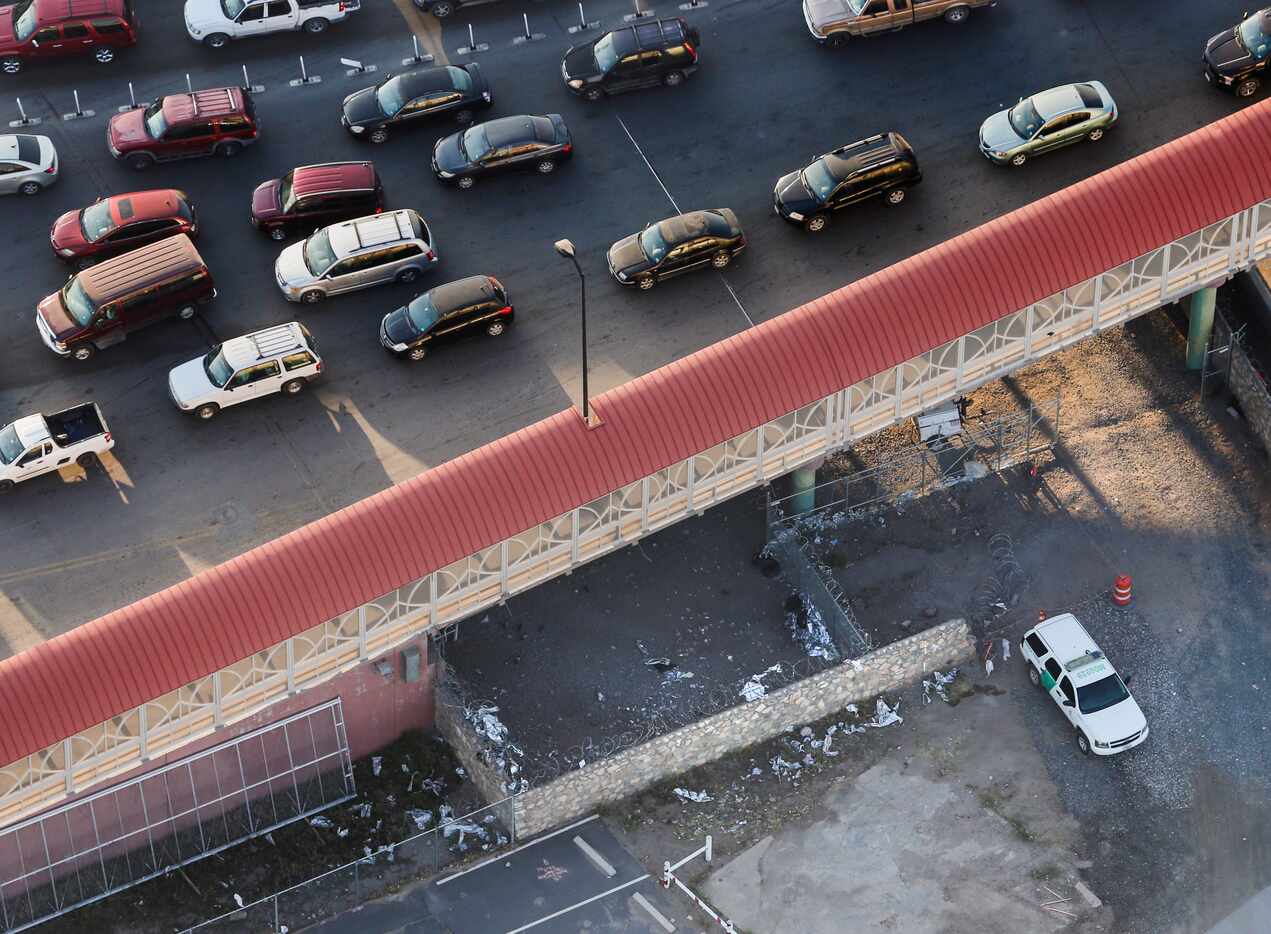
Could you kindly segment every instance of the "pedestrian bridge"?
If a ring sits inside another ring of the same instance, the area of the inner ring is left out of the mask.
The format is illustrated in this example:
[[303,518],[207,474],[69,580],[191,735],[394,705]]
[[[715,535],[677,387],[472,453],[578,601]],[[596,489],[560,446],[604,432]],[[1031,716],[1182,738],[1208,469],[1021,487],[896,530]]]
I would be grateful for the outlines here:
[[433,628],[447,625],[848,445],[854,441],[1082,340],[1231,276],[1271,253],[1271,104],[1263,102],[601,395],[592,403],[603,424],[589,430],[573,410],[550,417],[170,588],[0,663],[0,697],[9,713],[0,730],[0,826],[36,812],[316,686]]

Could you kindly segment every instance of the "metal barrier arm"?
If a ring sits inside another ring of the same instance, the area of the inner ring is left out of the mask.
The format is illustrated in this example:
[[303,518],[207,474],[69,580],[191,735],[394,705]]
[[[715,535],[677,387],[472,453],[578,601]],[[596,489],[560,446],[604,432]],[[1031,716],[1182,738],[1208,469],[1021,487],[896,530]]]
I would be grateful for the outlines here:
[[672,865],[669,861],[665,861],[660,884],[668,890],[673,883],[703,911],[717,923],[726,934],[736,934],[736,929],[733,923],[724,917],[673,874],[676,870],[699,856],[703,856],[708,865],[712,860],[712,836],[707,834],[704,846]]

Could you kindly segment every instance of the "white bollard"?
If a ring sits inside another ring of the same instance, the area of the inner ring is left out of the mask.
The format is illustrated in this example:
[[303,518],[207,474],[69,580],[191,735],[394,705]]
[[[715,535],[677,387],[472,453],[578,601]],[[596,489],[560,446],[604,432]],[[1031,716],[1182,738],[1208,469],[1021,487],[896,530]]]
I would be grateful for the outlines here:
[[545,34],[531,32],[528,20],[528,14],[522,13],[523,25],[523,35],[512,38],[512,45],[519,45],[528,42],[537,41],[546,38]]
[[431,54],[421,54],[419,46],[418,37],[413,35],[412,37],[413,57],[402,59],[402,65],[407,67],[416,66],[433,62],[435,57]]
[[21,119],[14,121],[9,121],[10,128],[18,128],[38,125],[42,122],[42,118],[36,117],[30,117],[27,115],[19,97],[15,98]]
[[571,34],[577,34],[592,29],[600,27],[600,21],[587,21],[582,2],[578,3],[579,20],[578,24],[569,26],[567,31]]
[[80,103],[77,89],[73,89],[73,94],[75,109],[72,113],[63,114],[63,120],[68,121],[95,116],[95,110],[84,110]]
[[293,87],[307,86],[321,83],[321,76],[317,75],[312,76],[308,75],[303,55],[299,59],[301,74],[300,79],[291,79],[288,84]]
[[468,26],[469,38],[469,46],[457,49],[458,54],[467,55],[488,51],[489,47],[487,43],[477,43],[475,39],[475,34],[473,25],[469,22]]
[[124,113],[137,107],[133,86],[132,82],[128,82],[129,98],[129,104],[125,105],[120,105],[117,109],[117,113]]

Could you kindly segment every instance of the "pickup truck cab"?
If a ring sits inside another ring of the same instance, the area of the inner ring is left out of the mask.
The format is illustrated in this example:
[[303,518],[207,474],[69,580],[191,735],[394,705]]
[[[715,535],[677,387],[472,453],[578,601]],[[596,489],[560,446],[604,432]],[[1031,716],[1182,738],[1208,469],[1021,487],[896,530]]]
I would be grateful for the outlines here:
[[192,39],[214,49],[223,48],[233,39],[278,32],[303,30],[312,34],[323,33],[331,23],[343,21],[352,12],[360,8],[360,0],[185,0],[184,15],[187,32]]
[[1077,732],[1077,746],[1083,754],[1114,755],[1139,745],[1147,739],[1149,730],[1145,717],[1120,676],[1078,620],[1069,613],[1044,620],[1025,634],[1019,645],[1032,683],[1048,693]]
[[973,8],[995,6],[998,0],[803,0],[802,5],[805,21],[812,36],[819,44],[831,47],[840,47],[851,37],[863,36],[898,30],[918,22],[940,18],[952,23],[965,22]]
[[114,447],[114,440],[96,403],[86,403],[49,415],[35,414],[22,417],[0,428],[0,493],[7,492],[18,483],[39,475],[57,470],[73,461],[84,467],[91,465],[98,455]]

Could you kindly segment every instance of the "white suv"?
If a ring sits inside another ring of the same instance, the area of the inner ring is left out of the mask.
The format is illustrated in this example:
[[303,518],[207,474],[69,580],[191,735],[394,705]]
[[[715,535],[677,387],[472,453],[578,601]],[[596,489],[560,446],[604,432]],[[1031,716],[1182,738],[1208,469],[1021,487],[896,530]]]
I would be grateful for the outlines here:
[[177,407],[204,420],[212,419],[221,409],[263,396],[280,392],[292,396],[299,395],[308,380],[320,374],[323,366],[311,334],[302,324],[291,322],[232,339],[214,348],[210,353],[172,368],[169,375],[169,393]]
[[416,211],[404,209],[360,218],[322,228],[305,240],[285,248],[276,262],[276,279],[286,298],[294,302],[317,303],[328,295],[352,291],[391,281],[411,283],[438,261],[429,228]]
[[1077,745],[1083,754],[1112,755],[1131,749],[1145,741],[1149,733],[1146,718],[1119,675],[1078,620],[1069,613],[1044,620],[1024,635],[1019,646],[1029,667],[1028,674],[1033,684],[1048,692],[1077,732]]

